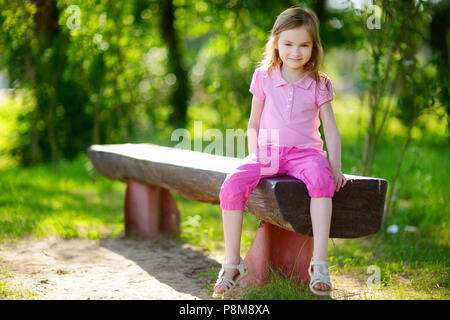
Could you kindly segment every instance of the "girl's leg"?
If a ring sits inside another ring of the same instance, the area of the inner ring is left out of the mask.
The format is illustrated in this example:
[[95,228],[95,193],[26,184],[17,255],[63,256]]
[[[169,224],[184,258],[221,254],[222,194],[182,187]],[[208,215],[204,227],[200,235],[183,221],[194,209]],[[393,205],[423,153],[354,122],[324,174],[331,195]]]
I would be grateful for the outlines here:
[[[227,210],[223,209],[222,214],[224,236],[225,246],[225,258],[226,264],[238,264],[240,260],[240,245],[242,229],[243,219],[243,210]],[[235,269],[224,268],[224,275],[232,279],[237,275],[239,271]],[[221,294],[225,291],[222,286],[218,285],[214,288],[215,294]]]
[[222,216],[225,246],[226,256],[226,263],[238,264],[240,260],[240,243],[242,230],[243,216],[243,210],[223,210]]
[[[313,233],[314,237],[313,238],[314,245],[313,252],[313,258],[319,260],[326,260],[327,258],[328,240],[330,231],[330,227],[332,211],[332,198],[322,197],[320,198],[311,198],[310,211],[312,223]],[[322,283],[318,283],[313,287],[317,290],[328,291],[330,287],[326,284]],[[314,266],[314,273],[319,272],[320,266]]]
[[[275,160],[276,165],[267,162],[265,157],[262,162],[259,153],[247,155],[243,165],[239,166],[232,174],[227,175],[221,188],[219,196],[222,210],[223,230],[224,233],[226,264],[238,264],[240,261],[240,244],[242,231],[243,215],[243,210],[248,198],[261,179],[263,178],[277,175],[279,171],[279,151],[277,147],[275,154],[278,158],[270,158]],[[224,268],[224,275],[232,279],[240,272],[236,269]],[[225,290],[218,284],[215,288],[215,292],[219,294]],[[270,153],[266,151],[266,155]]]
[[[242,229],[243,217],[243,210],[227,210],[223,209],[222,215],[224,236],[225,246],[225,260],[227,264],[238,264],[240,260],[240,245]],[[238,274],[238,270],[225,268],[223,274],[232,279]],[[222,294],[224,290],[220,285],[216,286],[214,291],[218,294]]]
[[[326,260],[327,256],[327,248],[330,229],[332,210],[332,197],[334,196],[335,188],[333,177],[328,161],[323,155],[318,154],[316,150],[306,149],[302,150],[294,148],[288,155],[288,167],[287,165],[288,174],[303,181],[306,185],[310,198],[311,196],[310,211],[314,236],[313,239],[314,245],[313,254],[313,258],[319,260]],[[316,290],[329,291],[329,286],[323,283],[318,283],[314,287]],[[319,272],[320,266],[314,266],[313,272]]]

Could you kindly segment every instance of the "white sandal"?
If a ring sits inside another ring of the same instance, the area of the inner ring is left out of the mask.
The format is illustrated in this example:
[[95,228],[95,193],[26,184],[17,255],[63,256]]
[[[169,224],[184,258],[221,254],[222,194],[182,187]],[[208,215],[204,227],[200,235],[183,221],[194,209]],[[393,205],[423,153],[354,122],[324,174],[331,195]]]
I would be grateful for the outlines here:
[[[240,280],[247,276],[249,272],[248,268],[245,267],[244,262],[241,257],[239,264],[222,264],[222,267],[218,275],[218,278],[214,286],[214,290],[219,284],[224,290],[224,293],[219,293],[213,292],[212,297],[215,298],[222,298],[235,287]],[[230,268],[239,270],[239,274],[234,280],[228,277],[223,275],[226,268]]]
[[[309,287],[312,292],[317,295],[329,295],[332,289],[332,287],[329,276],[328,271],[329,262],[328,262],[324,260],[317,260],[311,259],[310,265],[308,269],[309,277],[310,275],[310,282]],[[314,286],[319,283],[323,283],[328,285],[330,289],[326,291],[318,290],[314,289]],[[313,265],[317,265],[321,268],[319,268],[319,272],[314,274],[313,271]]]

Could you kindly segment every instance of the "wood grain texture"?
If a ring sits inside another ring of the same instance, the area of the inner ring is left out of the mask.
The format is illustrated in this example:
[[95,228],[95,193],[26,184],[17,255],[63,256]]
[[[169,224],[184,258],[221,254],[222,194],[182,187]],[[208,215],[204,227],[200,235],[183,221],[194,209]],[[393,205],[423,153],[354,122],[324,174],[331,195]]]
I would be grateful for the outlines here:
[[[194,151],[171,148],[150,144],[120,144],[116,145],[92,145],[87,152],[96,170],[107,178],[125,182],[129,178],[146,184],[163,187],[187,199],[215,204],[219,204],[219,191],[226,174],[242,163],[242,159],[218,156]],[[345,175],[348,181],[346,186],[336,193],[333,199],[333,209],[330,233],[330,238],[356,238],[376,233],[380,229],[383,215],[387,181],[383,179],[350,175]],[[301,181],[285,175],[261,179],[261,180],[248,199],[245,210],[265,221],[290,231],[312,236],[312,229],[309,209],[310,199],[305,184]]]

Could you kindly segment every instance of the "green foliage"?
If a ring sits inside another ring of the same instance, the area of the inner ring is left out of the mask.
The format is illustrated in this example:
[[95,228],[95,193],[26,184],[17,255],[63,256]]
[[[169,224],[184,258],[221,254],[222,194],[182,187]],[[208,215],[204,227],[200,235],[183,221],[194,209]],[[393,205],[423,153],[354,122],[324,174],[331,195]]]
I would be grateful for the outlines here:
[[[30,98],[26,103],[30,105],[30,111],[20,115],[19,121],[29,129],[19,133],[21,142],[8,151],[23,165],[64,158],[71,159],[84,152],[93,143],[149,142],[159,141],[165,145],[170,144],[170,131],[178,127],[190,127],[199,115],[192,110],[208,107],[215,110],[202,116],[209,125],[220,129],[246,127],[250,110],[249,81],[256,62],[260,59],[267,36],[277,15],[286,8],[282,3],[253,1],[241,2],[174,1],[173,8],[165,7],[162,2],[141,0],[125,1],[80,1],[58,0],[43,2],[1,0],[0,29],[0,69],[6,69],[13,88],[25,90]],[[362,39],[349,10],[344,13],[337,10],[331,13],[325,10],[322,2],[307,1],[299,4],[317,9],[324,26],[322,33],[326,49],[336,46],[349,45]],[[328,21],[334,17],[347,20],[340,29]]]

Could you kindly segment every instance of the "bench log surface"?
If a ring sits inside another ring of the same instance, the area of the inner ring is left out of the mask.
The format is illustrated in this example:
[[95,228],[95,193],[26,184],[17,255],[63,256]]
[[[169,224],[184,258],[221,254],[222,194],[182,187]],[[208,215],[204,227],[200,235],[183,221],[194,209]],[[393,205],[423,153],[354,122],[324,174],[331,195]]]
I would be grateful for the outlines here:
[[[219,204],[219,192],[226,175],[241,163],[243,159],[219,156],[188,150],[165,147],[152,144],[121,144],[119,145],[94,145],[88,148],[88,153],[96,170],[108,178],[126,182],[130,179],[141,183],[164,188],[188,199],[215,204]],[[333,196],[332,220],[330,230],[330,238],[355,238],[377,233],[381,226],[387,185],[387,181],[382,179],[344,174],[348,184]],[[287,230],[309,236],[313,236],[309,209],[310,200],[305,183],[286,174],[262,179],[249,197],[245,209],[262,220]]]

